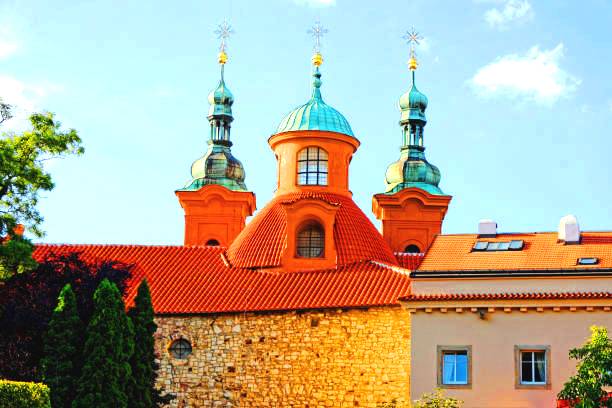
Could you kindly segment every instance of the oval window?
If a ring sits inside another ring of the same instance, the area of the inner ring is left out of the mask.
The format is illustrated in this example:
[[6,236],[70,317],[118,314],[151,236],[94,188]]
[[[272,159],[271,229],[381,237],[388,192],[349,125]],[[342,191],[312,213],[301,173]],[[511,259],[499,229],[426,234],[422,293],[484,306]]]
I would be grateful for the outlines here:
[[177,359],[186,359],[192,352],[192,348],[191,344],[188,340],[184,339],[179,339],[172,342],[170,346],[169,350],[172,356]]

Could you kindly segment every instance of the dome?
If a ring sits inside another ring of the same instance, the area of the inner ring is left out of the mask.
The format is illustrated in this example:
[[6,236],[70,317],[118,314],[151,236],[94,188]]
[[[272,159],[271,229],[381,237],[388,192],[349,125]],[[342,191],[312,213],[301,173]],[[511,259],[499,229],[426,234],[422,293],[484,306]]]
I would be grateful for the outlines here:
[[428,162],[425,158],[423,151],[413,146],[402,150],[402,154],[399,160],[391,164],[388,168],[386,174],[386,180],[387,187],[386,192],[392,194],[406,188],[417,187],[430,193],[436,195],[445,195],[438,186],[441,176],[439,169],[434,165]]
[[340,133],[354,137],[353,132],[346,118],[338,111],[324,102],[320,93],[321,77],[318,67],[316,67],[313,77],[313,90],[311,99],[305,104],[298,107],[285,116],[277,128],[275,134],[292,131],[313,130],[327,131]]
[[232,93],[227,87],[224,82],[223,74],[222,72],[222,76],[217,87],[209,94],[208,99],[210,106],[208,113],[209,117],[215,115],[223,115],[232,116],[232,112],[231,108],[234,102],[234,98]]
[[224,145],[220,143],[214,143],[209,141],[209,146],[208,150],[204,156],[194,162],[191,170],[193,179],[183,190],[197,190],[205,185],[212,184],[221,185],[233,191],[246,191],[245,178],[245,172],[242,163],[232,155],[229,145]]
[[315,192],[299,192],[286,194],[276,197],[257,213],[236,238],[230,246],[227,253],[229,262],[237,268],[252,268],[281,267],[283,252],[287,245],[287,213],[284,208],[285,204],[290,204],[302,199],[318,199],[338,206],[333,229],[334,244],[337,256],[336,266],[346,265],[367,260],[396,265],[397,261],[388,245],[379,232],[364,213],[359,208],[350,197],[338,194]]
[[412,84],[411,89],[400,97],[399,102],[399,107],[401,111],[401,121],[418,120],[426,122],[425,110],[427,109],[428,103],[428,99],[425,94],[424,94],[417,89],[415,82],[414,72],[413,70]]

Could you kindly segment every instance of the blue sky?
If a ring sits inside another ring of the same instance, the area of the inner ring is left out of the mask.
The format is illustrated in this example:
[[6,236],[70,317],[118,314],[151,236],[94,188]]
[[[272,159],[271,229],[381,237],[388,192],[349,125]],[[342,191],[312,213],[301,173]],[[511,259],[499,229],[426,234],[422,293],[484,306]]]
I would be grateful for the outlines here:
[[57,189],[45,194],[40,207],[45,220],[46,242],[173,244],[182,242],[183,214],[173,191],[188,182],[190,163],[204,153],[208,127],[206,97],[218,80],[216,25],[227,17],[236,32],[229,42],[226,82],[234,94],[233,152],[246,166],[247,186],[257,194],[258,208],[262,208],[274,193],[276,164],[266,141],[284,115],[309,97],[312,40],[306,32],[318,18],[330,31],[323,40],[323,97],[345,115],[362,144],[351,164],[351,188],[360,207],[371,217],[371,195],[383,191],[385,167],[399,157],[398,97],[409,88],[408,48],[401,37],[413,25],[426,37],[419,53],[418,86],[430,99],[425,137],[427,158],[442,171],[441,189],[454,197],[444,225],[445,233],[473,233],[480,218],[495,218],[501,231],[554,231],[561,216],[573,212],[585,230],[611,230],[612,83],[610,79],[612,2],[592,0],[581,5],[565,0],[364,1],[334,0],[211,1],[27,1],[0,0],[0,95],[18,106],[18,116],[8,127],[23,127],[23,116],[34,110],[51,110],[66,127],[76,127],[85,142],[85,156],[58,160],[50,165]]

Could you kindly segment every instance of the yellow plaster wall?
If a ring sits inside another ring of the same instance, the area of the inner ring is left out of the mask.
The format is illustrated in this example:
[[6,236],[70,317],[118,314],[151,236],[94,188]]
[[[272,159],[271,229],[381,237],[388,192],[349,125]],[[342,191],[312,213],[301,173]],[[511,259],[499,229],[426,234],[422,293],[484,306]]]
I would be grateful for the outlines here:
[[[156,347],[160,357],[159,385],[179,396],[170,406],[177,407],[375,407],[392,400],[409,401],[410,379],[410,317],[407,311],[399,307],[257,314],[252,313],[214,316],[157,317]],[[183,336],[193,344],[193,354],[186,360],[176,360],[169,355],[167,348],[172,340]]]
[[[589,326],[600,325],[612,330],[612,313],[600,307],[587,312],[584,308],[572,312],[565,308],[556,312],[549,309],[539,312],[532,310],[524,312],[514,309],[510,314],[498,309],[493,313],[488,313],[483,321],[478,314],[469,312],[469,304],[456,305],[468,310],[458,314],[450,308],[445,314],[437,310],[427,313],[421,309],[411,315],[412,329],[412,368],[411,395],[414,400],[424,392],[429,392],[437,386],[437,363],[436,346],[472,345],[472,389],[447,389],[448,395],[464,400],[464,408],[489,407],[493,408],[520,407],[556,407],[556,396],[565,382],[575,371],[575,361],[569,360],[568,349],[581,345],[590,334]],[[514,345],[545,345],[551,347],[551,387],[547,389],[515,389]]]

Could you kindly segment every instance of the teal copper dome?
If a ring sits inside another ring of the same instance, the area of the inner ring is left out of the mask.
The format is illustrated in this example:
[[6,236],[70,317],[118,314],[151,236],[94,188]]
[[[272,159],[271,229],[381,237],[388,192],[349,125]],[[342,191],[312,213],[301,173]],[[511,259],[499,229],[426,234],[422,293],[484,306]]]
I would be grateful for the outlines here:
[[234,102],[234,96],[224,82],[224,67],[222,64],[221,71],[221,78],[216,88],[212,91],[210,93],[208,97],[208,101],[210,105],[208,116],[221,115],[232,116],[232,106]]
[[406,146],[401,148],[401,154],[400,159],[389,166],[386,173],[387,194],[393,194],[406,188],[415,187],[420,188],[431,194],[438,195],[445,195],[438,186],[441,176],[439,169],[434,165],[427,161],[424,154],[424,148],[419,148],[419,146]]
[[192,163],[191,172],[193,180],[183,190],[197,190],[206,185],[213,184],[221,185],[233,191],[248,191],[244,182],[245,178],[245,172],[242,163],[232,155],[229,144],[220,143],[210,140],[208,149],[204,156]]
[[284,132],[306,130],[313,130],[328,131],[340,133],[354,137],[353,131],[345,117],[335,109],[324,102],[322,98],[320,89],[321,83],[321,74],[318,66],[315,66],[312,85],[313,85],[311,99],[305,104],[298,107],[284,117],[277,128],[276,134]]
[[400,97],[399,102],[399,107],[401,112],[401,116],[400,120],[420,120],[426,122],[425,111],[427,109],[428,99],[425,95],[418,90],[415,84],[415,72],[412,70],[412,84],[411,89]]

